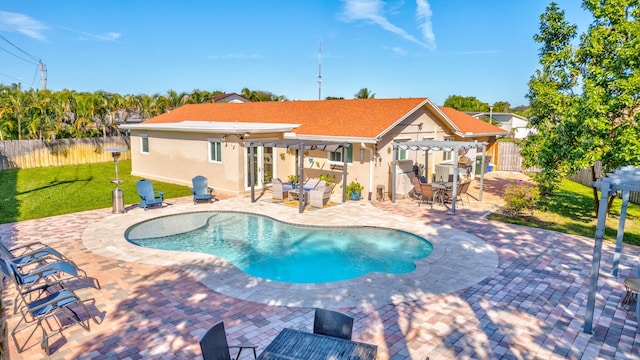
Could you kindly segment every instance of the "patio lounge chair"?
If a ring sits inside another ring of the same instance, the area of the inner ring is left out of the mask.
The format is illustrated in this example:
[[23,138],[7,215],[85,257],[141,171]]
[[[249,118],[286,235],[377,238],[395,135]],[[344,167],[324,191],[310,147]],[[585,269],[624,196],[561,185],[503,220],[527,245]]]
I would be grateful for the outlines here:
[[[9,248],[5,246],[6,249],[14,256],[21,256],[26,253],[36,250],[44,248],[49,248],[49,246],[39,241],[35,241],[24,244],[21,243]],[[1,236],[0,239],[1,241]]]
[[33,250],[25,251],[21,251],[16,255],[2,243],[0,243],[0,252],[2,253],[2,257],[7,259],[13,263],[20,267],[40,262],[40,263],[45,262],[50,259],[63,260],[68,260],[66,257],[53,248],[46,246]]
[[205,177],[200,175],[192,178],[192,185],[193,185],[192,189],[194,205],[199,201],[207,201],[211,203],[213,196],[212,194],[214,189],[208,186],[208,179]]
[[24,272],[13,263],[6,259],[1,259],[0,264],[3,274],[11,279],[16,286],[18,294],[15,299],[14,304],[14,312],[16,312],[21,303],[20,302],[21,294],[28,292],[30,289],[57,283],[69,280],[83,278],[87,277],[86,273],[70,262],[60,261],[50,263],[34,265],[34,268]]
[[[19,291],[19,296],[22,297],[21,318],[11,332],[18,352],[24,351],[33,336],[40,327],[42,333],[41,346],[48,356],[50,352],[48,340],[52,336],[60,333],[71,326],[78,324],[86,330],[90,330],[89,325],[89,318],[93,318],[94,322],[99,323],[91,314],[87,307],[75,293],[58,282],[54,287],[58,290],[53,291],[54,285],[48,284],[27,290],[23,292]],[[25,339],[24,344],[20,345],[17,334],[32,326],[33,328]],[[82,310],[87,316],[81,320],[78,310]],[[54,332],[54,324],[57,328]]]
[[347,315],[333,311],[321,309],[315,309],[314,320],[313,333],[351,340],[354,319]]
[[138,205],[139,207],[143,207],[146,212],[148,206],[159,205],[162,207],[164,193],[153,189],[152,183],[148,180],[143,180],[138,181],[136,185],[141,201]]
[[320,186],[313,190],[308,191],[308,202],[310,206],[322,208],[329,202],[333,190],[335,186],[335,184],[330,185]]
[[204,360],[231,360],[231,356],[229,350],[231,348],[238,348],[239,350],[235,360],[238,360],[243,349],[253,349],[254,359],[257,358],[256,349],[258,347],[251,344],[243,344],[231,346],[228,345],[223,322],[220,322],[207,331],[207,332],[202,338],[199,343],[201,348],[202,354]]

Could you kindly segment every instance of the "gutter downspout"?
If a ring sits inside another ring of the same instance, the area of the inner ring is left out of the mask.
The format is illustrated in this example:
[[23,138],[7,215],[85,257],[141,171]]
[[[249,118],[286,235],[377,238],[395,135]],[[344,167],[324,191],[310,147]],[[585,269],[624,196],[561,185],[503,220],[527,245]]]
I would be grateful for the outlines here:
[[363,149],[368,150],[370,154],[369,159],[369,185],[368,200],[371,201],[372,199],[373,184],[374,166],[373,162],[374,160],[374,153],[373,148],[370,148],[366,146],[364,142],[360,142],[362,143],[360,144]]

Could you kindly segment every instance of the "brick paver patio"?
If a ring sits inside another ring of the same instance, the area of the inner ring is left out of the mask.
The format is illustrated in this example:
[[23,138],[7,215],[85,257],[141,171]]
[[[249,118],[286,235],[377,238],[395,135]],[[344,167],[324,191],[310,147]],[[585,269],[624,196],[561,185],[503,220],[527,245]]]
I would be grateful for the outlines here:
[[[487,178],[483,202],[459,207],[457,215],[450,215],[441,207],[418,206],[409,200],[374,202],[376,210],[420,221],[443,230],[454,228],[481,238],[495,250],[500,261],[494,274],[475,284],[460,290],[409,301],[336,308],[355,317],[354,339],[378,345],[379,359],[478,359],[640,359],[640,336],[636,320],[618,307],[624,292],[623,279],[635,272],[640,255],[640,247],[624,246],[619,278],[610,275],[614,247],[610,243],[604,246],[593,334],[582,333],[592,251],[592,239],[488,221],[482,216],[496,205],[504,181],[519,175],[497,173]],[[71,328],[51,339],[52,359],[194,359],[200,357],[198,341],[208,328],[219,321],[224,321],[230,342],[251,341],[263,350],[283,327],[312,331],[313,308],[276,306],[242,300],[215,292],[178,268],[124,261],[99,255],[88,250],[82,242],[83,234],[89,226],[110,216],[110,208],[17,223],[0,225],[0,234],[5,242],[13,235],[18,242],[42,241],[50,244],[73,260],[101,285],[98,290],[84,282],[76,285],[80,296],[90,300],[91,309],[104,320],[88,332],[79,327]],[[17,354],[12,340],[10,344],[12,359],[46,358],[35,337],[31,348]],[[4,295],[5,305],[10,305],[15,293],[12,287]],[[321,217],[324,209],[302,215]],[[176,203],[189,203],[191,198],[170,200]],[[9,327],[15,325],[17,316],[9,316]],[[214,209],[217,204],[196,206]],[[456,275],[443,273],[442,278]],[[354,213],[354,218],[367,215]]]

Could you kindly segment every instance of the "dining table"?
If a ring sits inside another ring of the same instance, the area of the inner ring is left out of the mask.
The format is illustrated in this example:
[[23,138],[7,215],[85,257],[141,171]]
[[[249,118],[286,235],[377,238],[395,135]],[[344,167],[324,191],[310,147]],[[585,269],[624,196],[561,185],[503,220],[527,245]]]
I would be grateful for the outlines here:
[[436,191],[435,196],[439,197],[440,201],[444,203],[447,199],[446,198],[447,191],[448,191],[453,188],[453,182],[432,182],[431,184],[433,189]]
[[378,346],[330,336],[311,333],[293,329],[285,328],[274,339],[257,358],[259,360],[324,360],[328,359],[337,360],[372,360],[376,358]]

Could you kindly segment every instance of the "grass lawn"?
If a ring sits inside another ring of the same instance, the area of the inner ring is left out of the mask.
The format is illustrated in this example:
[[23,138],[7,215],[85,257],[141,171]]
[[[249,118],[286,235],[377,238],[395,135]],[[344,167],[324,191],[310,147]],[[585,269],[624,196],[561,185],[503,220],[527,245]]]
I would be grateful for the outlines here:
[[[7,223],[103,208],[111,208],[112,204],[111,192],[116,186],[110,182],[115,179],[115,167],[113,162],[107,162],[94,164],[0,171],[0,223]],[[124,192],[125,206],[139,202],[135,184],[140,178],[131,175],[131,160],[119,161],[119,178],[124,181],[120,187]],[[165,199],[191,195],[190,187],[153,181],[154,189],[165,193]]]
[[[493,220],[558,231],[564,233],[580,235],[587,237],[595,238],[595,232],[597,219],[595,217],[592,188],[569,180],[563,180],[559,190],[551,196],[542,199],[539,210],[535,211],[533,215],[520,218],[509,218],[497,213],[489,215],[488,218]],[[640,205],[629,203],[625,224],[624,243],[636,245],[640,245]],[[617,234],[622,199],[615,199],[606,222],[605,240],[615,242]]]

